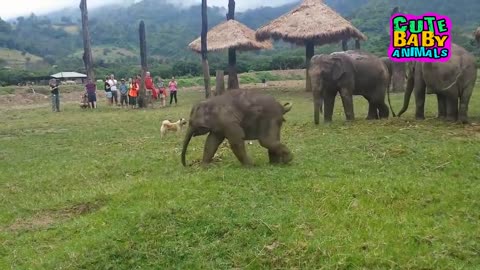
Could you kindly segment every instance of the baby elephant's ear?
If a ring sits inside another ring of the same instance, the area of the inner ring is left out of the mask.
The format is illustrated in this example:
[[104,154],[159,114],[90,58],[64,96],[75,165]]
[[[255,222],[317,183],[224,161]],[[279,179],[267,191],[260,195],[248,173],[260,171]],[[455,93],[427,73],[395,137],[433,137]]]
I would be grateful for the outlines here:
[[283,105],[284,113],[285,114],[289,112],[292,108],[293,104],[290,102],[288,102]]

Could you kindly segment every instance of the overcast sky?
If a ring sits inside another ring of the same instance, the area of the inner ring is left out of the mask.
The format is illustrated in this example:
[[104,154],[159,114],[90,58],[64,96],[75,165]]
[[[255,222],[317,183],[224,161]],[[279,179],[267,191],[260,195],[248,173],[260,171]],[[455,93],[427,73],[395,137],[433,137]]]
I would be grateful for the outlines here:
[[[4,19],[11,19],[20,16],[28,15],[33,12],[38,15],[68,7],[74,8],[78,8],[80,1],[78,0],[0,0],[0,2],[4,8],[0,8],[0,17]],[[236,0],[236,10],[241,11],[249,8],[253,8],[263,6],[276,6],[296,1],[294,0]],[[129,0],[88,0],[88,4],[89,8],[97,7],[103,4],[112,3],[120,3],[129,2]],[[227,6],[229,0],[208,0],[208,6]],[[184,5],[200,4],[202,0],[168,0],[174,3],[180,2]]]

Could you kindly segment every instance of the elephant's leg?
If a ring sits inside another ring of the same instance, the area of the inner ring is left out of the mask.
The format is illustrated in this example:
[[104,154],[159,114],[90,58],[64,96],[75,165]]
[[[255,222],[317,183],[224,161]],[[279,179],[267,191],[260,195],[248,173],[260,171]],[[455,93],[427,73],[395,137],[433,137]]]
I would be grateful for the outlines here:
[[446,96],[442,94],[437,94],[438,110],[438,118],[441,119],[445,119],[447,115],[447,109]]
[[458,116],[458,120],[465,124],[469,123],[468,122],[468,109],[471,96],[473,89],[475,85],[475,82],[473,82],[466,87],[465,87],[460,98],[459,112]]
[[447,95],[446,98],[446,105],[447,103],[446,110],[446,120],[449,121],[453,121],[453,122],[457,121],[458,117],[458,98],[454,95]]
[[207,138],[205,143],[204,150],[203,161],[201,161],[205,164],[211,163],[211,162],[221,143],[224,141],[225,137],[221,134],[214,133],[210,133]]
[[425,118],[425,114],[424,110],[426,94],[426,85],[424,81],[422,80],[418,80],[415,85],[415,96],[416,108],[416,112],[415,116],[417,120],[424,120]]
[[377,105],[379,114],[379,118],[382,119],[388,119],[390,111],[389,112],[389,107],[382,101],[378,102]]
[[340,93],[343,105],[346,118],[347,121],[353,121],[355,117],[354,115],[353,98],[352,94],[350,92],[347,88],[341,88],[340,91]]
[[324,121],[327,122],[332,122],[332,118],[334,107],[336,92],[334,93],[325,93],[324,100]]
[[230,144],[232,150],[235,155],[240,162],[245,166],[252,166],[253,164],[251,160],[248,156],[246,152],[244,140],[245,136],[245,134],[243,130],[240,125],[236,124],[230,124],[227,128],[225,134]]
[[270,163],[273,164],[282,163],[286,164],[290,162],[293,158],[293,157],[289,149],[277,139],[271,136],[267,136],[269,137],[263,137],[259,138],[259,142],[261,146],[268,149],[269,159]]
[[376,104],[373,103],[371,99],[367,99],[369,104],[368,113],[366,120],[371,120],[378,119],[378,115],[377,108]]

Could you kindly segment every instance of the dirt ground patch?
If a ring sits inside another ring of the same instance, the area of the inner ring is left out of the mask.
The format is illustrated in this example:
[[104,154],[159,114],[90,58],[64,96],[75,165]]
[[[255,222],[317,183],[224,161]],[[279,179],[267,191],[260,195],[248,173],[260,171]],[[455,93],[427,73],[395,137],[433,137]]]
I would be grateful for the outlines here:
[[77,204],[66,208],[58,209],[53,209],[40,211],[32,216],[28,218],[18,219],[12,224],[6,230],[13,231],[28,231],[44,229],[49,227],[60,222],[79,216],[88,214],[96,211],[100,209],[105,203],[98,201],[96,202],[90,202]]
[[[29,87],[18,87],[10,94],[0,95],[0,107],[9,108],[31,108],[49,106],[50,102],[50,95],[43,88],[34,93]],[[292,80],[290,81],[269,81],[265,87],[262,83],[243,84],[240,88],[247,89],[263,89],[268,90],[275,89],[280,90],[284,89],[299,88],[305,87],[305,80]],[[60,100],[61,103],[80,103],[82,95],[81,87],[74,88],[70,87],[63,91],[61,89]],[[199,86],[194,87],[180,88],[179,91],[203,91],[203,87]],[[102,91],[97,91],[97,101],[100,102],[105,101],[105,93]],[[275,71],[278,72],[282,72],[299,73],[295,70],[291,70],[287,71]]]

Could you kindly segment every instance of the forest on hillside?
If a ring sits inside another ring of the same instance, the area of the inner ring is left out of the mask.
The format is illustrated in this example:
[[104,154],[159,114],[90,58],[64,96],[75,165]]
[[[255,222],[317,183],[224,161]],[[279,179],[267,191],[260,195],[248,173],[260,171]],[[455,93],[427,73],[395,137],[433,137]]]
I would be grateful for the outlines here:
[[[94,59],[97,73],[106,73],[114,69],[121,77],[138,70],[138,22],[143,19],[146,24],[150,67],[153,72],[167,76],[174,74],[195,76],[201,74],[201,69],[198,56],[187,48],[188,44],[200,34],[200,7],[179,8],[162,0],[144,0],[130,6],[113,5],[90,11],[90,22],[92,41],[95,51]],[[327,4],[353,23],[358,28],[368,36],[369,40],[362,44],[363,48],[381,56],[385,55],[388,45],[388,18],[393,7],[398,6],[401,12],[419,14],[426,12],[434,12],[447,15],[453,20],[453,40],[479,56],[480,52],[472,40],[471,33],[480,21],[480,0],[461,0],[455,1],[433,0],[429,1],[397,0],[388,1],[384,0],[325,0]],[[43,57],[43,65],[34,67],[37,73],[48,73],[55,69],[83,71],[83,65],[81,58],[82,43],[80,33],[79,9],[68,9],[45,16],[37,16],[33,14],[8,22],[0,20],[0,47],[11,49]],[[277,41],[274,50],[239,54],[238,65],[239,71],[304,68],[304,49]],[[265,7],[236,13],[236,19],[255,29],[292,9],[298,2],[278,7]],[[225,20],[225,8],[209,7],[209,28]],[[226,66],[226,53],[209,54],[212,71]],[[0,71],[0,81],[4,81],[8,74],[32,74],[32,70],[22,71]],[[339,43],[316,48],[317,53],[340,50]],[[103,16],[106,10],[116,16]],[[0,60],[0,67],[9,64]]]

